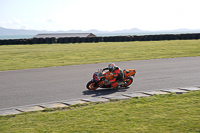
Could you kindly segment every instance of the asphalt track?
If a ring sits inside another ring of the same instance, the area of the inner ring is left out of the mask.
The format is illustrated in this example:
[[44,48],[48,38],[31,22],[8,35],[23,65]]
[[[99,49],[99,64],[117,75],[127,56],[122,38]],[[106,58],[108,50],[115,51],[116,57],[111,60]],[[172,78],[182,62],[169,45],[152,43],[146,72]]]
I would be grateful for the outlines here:
[[134,61],[116,62],[114,63],[123,69],[127,68],[131,68],[136,69],[137,73],[134,79],[134,83],[129,88],[112,90],[113,89],[99,89],[95,91],[88,91],[85,86],[87,82],[91,80],[93,73],[98,69],[106,67],[108,63],[89,64],[81,65],[65,66],[57,67],[43,68],[20,70],[4,71],[0,71],[0,109],[34,104],[43,103],[66,100],[81,98],[104,96],[115,94],[119,94],[136,92],[152,90],[167,89],[181,87],[186,87],[190,86],[200,85],[200,56],[198,57],[170,58],[171,59],[160,59],[142,60]]

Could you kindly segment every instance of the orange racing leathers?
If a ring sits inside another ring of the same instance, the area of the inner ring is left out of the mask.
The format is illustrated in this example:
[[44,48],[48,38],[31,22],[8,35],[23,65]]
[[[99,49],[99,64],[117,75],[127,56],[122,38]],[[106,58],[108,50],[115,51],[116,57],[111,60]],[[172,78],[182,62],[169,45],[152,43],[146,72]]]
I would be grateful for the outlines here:
[[121,77],[122,79],[122,74],[119,68],[118,68],[114,70],[113,73],[113,79],[109,80],[109,81],[111,84],[112,88],[116,88],[118,86],[118,82],[116,81],[121,80],[122,80]]

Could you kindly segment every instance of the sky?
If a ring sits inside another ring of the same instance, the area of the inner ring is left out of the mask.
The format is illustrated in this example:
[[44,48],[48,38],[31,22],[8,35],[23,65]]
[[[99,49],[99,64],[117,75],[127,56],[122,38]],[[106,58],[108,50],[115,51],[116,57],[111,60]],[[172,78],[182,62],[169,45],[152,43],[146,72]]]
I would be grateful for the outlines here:
[[52,31],[65,30],[88,30],[95,29],[101,31],[109,31],[122,30],[136,28],[143,30],[157,31],[164,30],[170,30],[186,28],[189,29],[200,29],[200,0],[0,0],[0,27],[12,29],[42,30]]

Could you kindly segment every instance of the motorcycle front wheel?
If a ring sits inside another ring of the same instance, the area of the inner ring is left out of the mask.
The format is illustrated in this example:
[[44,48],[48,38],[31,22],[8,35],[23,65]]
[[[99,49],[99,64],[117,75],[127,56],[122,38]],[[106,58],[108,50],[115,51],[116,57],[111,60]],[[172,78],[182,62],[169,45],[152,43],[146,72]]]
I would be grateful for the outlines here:
[[98,88],[99,87],[95,85],[95,82],[91,81],[89,81],[86,86],[86,88],[90,90],[94,90]]
[[131,83],[132,85],[133,79],[132,77],[129,77],[123,81],[127,84],[121,85],[121,87],[126,87],[130,85]]

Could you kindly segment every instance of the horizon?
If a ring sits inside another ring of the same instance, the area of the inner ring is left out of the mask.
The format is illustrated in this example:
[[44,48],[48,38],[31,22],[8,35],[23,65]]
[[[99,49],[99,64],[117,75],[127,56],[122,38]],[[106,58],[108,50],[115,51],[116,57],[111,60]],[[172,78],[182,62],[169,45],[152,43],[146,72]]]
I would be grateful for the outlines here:
[[167,0],[169,1],[161,0],[139,0],[83,0],[43,0],[41,1],[37,0],[33,1],[27,0],[0,0],[0,19],[0,27],[8,29],[38,30],[53,31],[60,31],[81,30],[83,31],[94,30],[110,32],[124,30],[128,30],[136,28],[140,30],[147,31],[155,32],[160,31],[167,31],[180,29],[199,30],[200,28],[200,19],[198,19],[200,8],[199,9],[200,1],[198,0]]
[[[147,30],[142,30],[138,28],[132,28],[130,29],[124,29],[120,30],[108,31],[104,30],[106,31],[94,29],[86,30],[74,30],[76,29],[69,30],[65,30],[68,31],[93,31],[102,32],[106,32],[110,33],[111,32],[122,31],[122,32],[126,31],[135,30],[140,30],[136,32],[165,32],[170,31],[168,32],[173,31],[182,31],[180,30],[185,31],[200,31],[200,29],[191,29],[183,28],[171,30],[159,30],[155,31]],[[19,30],[32,31],[30,30],[35,31],[41,31],[54,32],[54,31],[47,30],[43,30],[29,29],[17,29],[5,28],[0,26],[0,28],[8,30]],[[64,32],[66,31],[64,30],[58,30],[56,31],[55,32],[60,32],[58,31]],[[62,32],[61,34],[63,34]]]
[[181,29],[174,30],[156,31],[141,31],[137,32],[131,31],[127,32],[125,29],[125,31],[119,30],[121,31],[100,31],[96,30],[92,31],[93,30],[83,31],[78,30],[62,31],[48,31],[42,30],[44,31],[36,30],[27,30],[21,29],[23,30],[13,29],[15,30],[11,29],[1,30],[1,26],[0,28],[0,40],[5,39],[17,39],[32,38],[37,35],[42,34],[64,34],[69,33],[67,34],[74,33],[91,33],[97,36],[123,36],[146,35],[151,35],[174,34],[191,34],[200,33],[200,30]]

